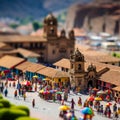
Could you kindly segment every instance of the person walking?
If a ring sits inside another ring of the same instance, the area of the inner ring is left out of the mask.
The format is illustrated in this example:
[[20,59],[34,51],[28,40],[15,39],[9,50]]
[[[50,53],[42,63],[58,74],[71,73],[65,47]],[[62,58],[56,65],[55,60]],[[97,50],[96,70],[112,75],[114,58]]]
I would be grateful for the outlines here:
[[33,99],[32,102],[32,106],[34,109],[35,105],[35,99]]
[[71,104],[71,109],[75,109],[74,108],[75,103],[73,98],[72,97]]
[[15,90],[14,92],[14,96],[16,99],[17,95],[17,90]]
[[78,102],[78,106],[82,106],[82,101],[81,97],[79,97]]
[[26,99],[26,93],[23,94],[24,102]]
[[6,98],[8,93],[7,87],[4,92],[5,96]]

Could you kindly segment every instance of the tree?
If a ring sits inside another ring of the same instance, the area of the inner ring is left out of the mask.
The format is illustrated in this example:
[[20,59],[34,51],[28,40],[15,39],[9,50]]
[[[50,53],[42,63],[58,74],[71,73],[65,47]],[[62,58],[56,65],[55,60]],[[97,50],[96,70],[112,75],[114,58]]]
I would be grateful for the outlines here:
[[39,23],[36,21],[35,21],[32,23],[33,27],[33,28],[35,31],[39,29],[40,27]]

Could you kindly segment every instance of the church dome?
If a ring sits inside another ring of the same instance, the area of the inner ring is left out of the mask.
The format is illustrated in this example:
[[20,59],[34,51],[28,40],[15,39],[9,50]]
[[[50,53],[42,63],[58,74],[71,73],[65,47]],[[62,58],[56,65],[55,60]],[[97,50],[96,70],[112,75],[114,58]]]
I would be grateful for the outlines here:
[[88,66],[87,70],[88,72],[91,71],[96,71],[96,66],[92,64]]
[[57,19],[54,17],[52,13],[50,14],[49,14],[45,17],[44,22],[45,23],[50,22],[48,21],[52,21],[56,23],[57,23]]
[[82,62],[86,60],[84,60],[84,56],[78,49],[78,47],[72,55],[71,55],[70,59],[76,61],[82,61]]

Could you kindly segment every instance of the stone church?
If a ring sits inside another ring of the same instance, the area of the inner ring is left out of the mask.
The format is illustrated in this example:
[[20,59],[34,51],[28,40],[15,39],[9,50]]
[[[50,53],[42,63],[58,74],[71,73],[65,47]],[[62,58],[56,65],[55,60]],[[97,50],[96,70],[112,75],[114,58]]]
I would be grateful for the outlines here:
[[85,70],[85,61],[84,56],[77,48],[74,53],[70,56],[70,79],[71,79],[70,81],[72,86],[80,87],[81,90],[88,89],[86,88],[92,87],[96,87],[97,85],[97,81],[98,75],[96,69],[96,67],[92,64],[88,65],[87,70]]
[[44,37],[47,39],[46,50],[45,60],[49,62],[54,62],[62,58],[69,58],[71,53],[74,51],[75,41],[74,31],[73,30],[69,31],[68,39],[66,36],[66,33],[64,29],[61,32],[60,36],[58,36],[58,30],[57,32],[58,24],[57,19],[51,14],[49,14],[44,20],[44,34],[43,38]]
[[74,31],[72,30],[68,32],[68,35],[66,35],[66,33],[64,29],[60,31],[60,35],[58,35],[58,23],[57,19],[52,15],[54,14],[50,14],[44,19],[43,24],[43,35],[41,36],[35,36],[25,35],[27,36],[19,35],[0,35],[0,42],[2,42],[9,45],[14,48],[23,48],[29,50],[30,50],[39,54],[40,54],[40,57],[38,59],[39,62],[43,62],[52,63],[57,61],[61,59],[62,58],[69,58],[71,53],[74,51],[75,41]]

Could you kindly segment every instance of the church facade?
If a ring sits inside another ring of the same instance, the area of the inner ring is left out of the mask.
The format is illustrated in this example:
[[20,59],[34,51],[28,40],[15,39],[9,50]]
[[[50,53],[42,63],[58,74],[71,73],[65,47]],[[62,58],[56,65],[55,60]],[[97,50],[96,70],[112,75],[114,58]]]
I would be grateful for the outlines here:
[[69,58],[71,53],[74,51],[75,41],[74,31],[73,30],[69,31],[69,34],[67,39],[65,30],[62,30],[59,37],[57,34],[58,32],[57,30],[58,26],[57,19],[51,14],[47,16],[44,20],[44,34],[43,38],[44,37],[47,39],[46,50],[45,60],[50,62],[54,62],[61,59],[62,58]]
[[71,86],[74,87],[80,87],[81,90],[84,90],[89,88],[90,87],[95,87],[97,86],[98,76],[99,78],[97,71],[96,72],[96,67],[92,64],[91,64],[87,66],[87,70],[85,70],[85,61],[84,56],[77,48],[74,53],[70,56],[70,78]]

